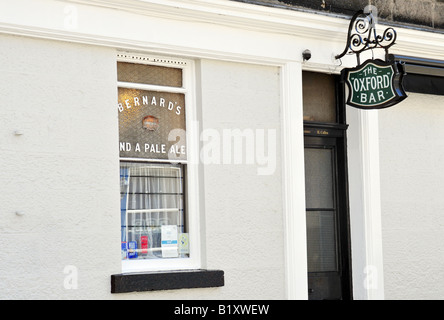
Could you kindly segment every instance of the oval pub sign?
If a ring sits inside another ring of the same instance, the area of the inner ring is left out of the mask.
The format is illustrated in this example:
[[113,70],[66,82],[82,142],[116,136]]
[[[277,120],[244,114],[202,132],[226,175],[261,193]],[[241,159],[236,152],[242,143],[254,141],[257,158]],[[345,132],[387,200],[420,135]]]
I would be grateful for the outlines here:
[[342,76],[348,86],[349,92],[347,104],[351,106],[363,109],[377,109],[389,107],[402,101],[407,97],[402,85],[403,74],[403,67],[395,62],[386,62],[379,60],[368,60],[362,64],[354,68],[347,68],[342,71]]

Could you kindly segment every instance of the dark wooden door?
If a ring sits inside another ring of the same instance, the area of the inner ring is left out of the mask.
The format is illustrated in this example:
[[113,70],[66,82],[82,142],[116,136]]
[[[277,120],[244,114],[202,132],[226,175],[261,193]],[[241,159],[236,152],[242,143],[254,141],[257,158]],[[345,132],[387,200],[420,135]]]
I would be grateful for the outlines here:
[[351,299],[349,254],[350,250],[350,242],[348,229],[348,212],[347,177],[344,130],[319,126],[313,130],[306,130],[312,134],[305,135],[305,170],[306,200],[308,279],[309,299],[316,300]]

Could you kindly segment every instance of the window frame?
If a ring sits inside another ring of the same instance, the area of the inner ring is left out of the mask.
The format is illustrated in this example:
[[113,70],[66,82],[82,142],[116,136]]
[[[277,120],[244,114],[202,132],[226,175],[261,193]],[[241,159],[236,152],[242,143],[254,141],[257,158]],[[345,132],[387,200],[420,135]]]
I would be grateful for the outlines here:
[[199,176],[199,145],[198,124],[195,95],[195,66],[194,61],[176,58],[163,57],[154,55],[136,54],[124,52],[118,52],[116,62],[125,62],[158,66],[178,68],[182,69],[182,87],[175,87],[123,82],[117,81],[117,87],[166,92],[181,93],[185,95],[185,116],[187,147],[187,160],[170,160],[146,159],[119,157],[119,163],[122,161],[129,161],[147,163],[180,163],[184,164],[185,171],[184,176],[184,187],[186,191],[184,196],[185,208],[185,215],[187,222],[187,231],[189,235],[189,258],[183,258],[148,259],[134,260],[127,259],[121,261],[122,269],[122,273],[146,272],[172,270],[181,270],[200,269],[202,264],[201,259],[200,221]]

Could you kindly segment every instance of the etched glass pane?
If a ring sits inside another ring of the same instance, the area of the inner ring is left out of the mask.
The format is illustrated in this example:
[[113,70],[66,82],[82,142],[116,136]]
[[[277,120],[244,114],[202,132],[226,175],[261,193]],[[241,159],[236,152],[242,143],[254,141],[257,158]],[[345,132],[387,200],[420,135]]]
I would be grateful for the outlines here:
[[118,88],[119,143],[120,157],[131,158],[158,159],[167,160],[187,160],[186,147],[186,129],[185,106],[185,95],[181,93],[160,92],[125,88]]
[[118,81],[125,82],[129,82],[164,86],[177,87],[182,87],[182,69],[168,67],[139,64],[130,63],[124,62],[117,62],[118,77]]
[[335,229],[335,215],[334,211],[307,211],[307,243],[308,265],[308,272],[321,272],[338,271]]
[[335,86],[335,82],[332,75],[312,72],[303,72],[303,111],[304,121],[308,121],[332,123],[336,123],[336,107]]
[[332,156],[333,149],[305,148],[305,175],[306,197],[306,208],[333,208],[334,206],[333,169]]

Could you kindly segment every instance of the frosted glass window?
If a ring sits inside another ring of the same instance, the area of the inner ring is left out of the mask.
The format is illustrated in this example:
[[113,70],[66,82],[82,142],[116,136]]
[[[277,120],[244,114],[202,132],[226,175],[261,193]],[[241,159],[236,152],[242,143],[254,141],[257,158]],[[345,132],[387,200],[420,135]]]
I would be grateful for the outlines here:
[[333,171],[333,149],[309,148],[305,148],[305,170],[306,202],[306,208],[333,208],[334,206]]
[[324,122],[329,123],[337,123],[336,110],[335,81],[333,75],[311,72],[307,72],[303,71],[303,111],[304,121]]
[[177,87],[182,87],[182,69],[176,68],[167,67],[132,63],[122,62],[117,62],[118,77],[118,81],[125,82],[129,82],[164,86]]
[[308,264],[308,272],[321,272],[338,271],[337,258],[335,227],[335,211],[307,211],[307,215],[306,219],[307,225],[307,242]]

